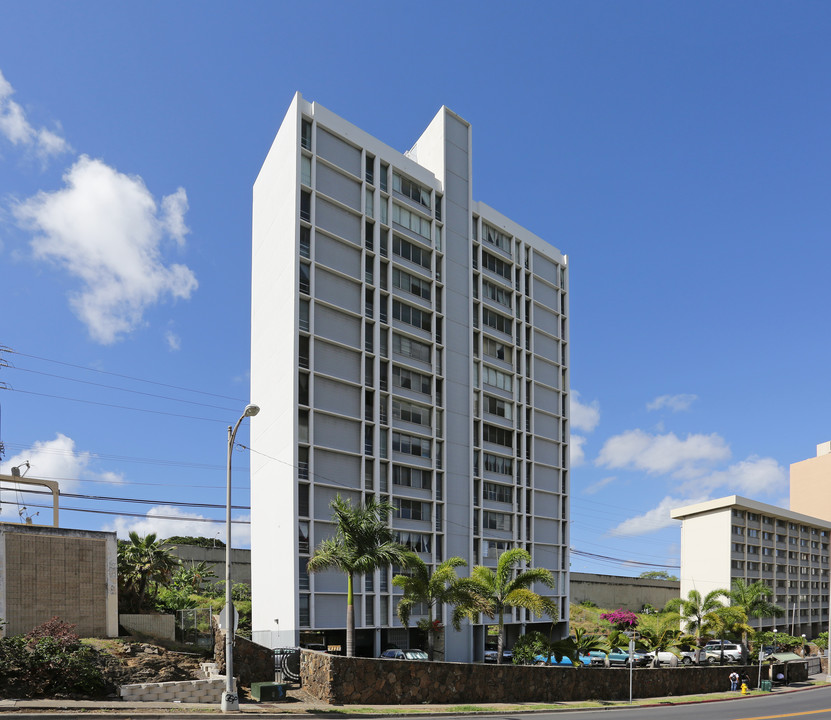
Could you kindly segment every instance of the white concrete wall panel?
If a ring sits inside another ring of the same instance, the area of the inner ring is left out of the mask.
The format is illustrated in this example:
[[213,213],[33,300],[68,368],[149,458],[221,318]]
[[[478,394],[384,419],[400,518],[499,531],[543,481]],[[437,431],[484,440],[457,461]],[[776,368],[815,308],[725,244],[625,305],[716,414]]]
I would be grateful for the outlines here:
[[362,271],[360,250],[353,246],[319,232],[317,232],[315,242],[315,258],[316,262],[337,270],[346,275],[358,278]]
[[361,203],[361,184],[356,180],[333,169],[322,163],[317,163],[316,168],[316,190],[342,203],[359,212],[362,210]]
[[360,347],[362,322],[359,318],[345,314],[331,307],[315,303],[314,313],[315,333],[319,336],[352,347]]
[[319,300],[326,302],[353,313],[360,314],[362,310],[362,296],[360,282],[355,281],[326,270],[319,266],[315,268],[314,279],[314,293]]
[[315,411],[314,422],[314,443],[319,446],[346,452],[357,453],[362,452],[361,433],[361,426],[360,422]]
[[344,208],[330,202],[321,196],[317,196],[315,206],[315,224],[322,229],[348,241],[360,246],[361,238],[361,220],[359,216]]
[[361,151],[357,148],[318,126],[316,150],[317,154],[346,171],[357,177],[361,177]]
[[313,358],[313,368],[317,372],[354,383],[361,383],[361,353],[354,350],[316,339],[314,343]]

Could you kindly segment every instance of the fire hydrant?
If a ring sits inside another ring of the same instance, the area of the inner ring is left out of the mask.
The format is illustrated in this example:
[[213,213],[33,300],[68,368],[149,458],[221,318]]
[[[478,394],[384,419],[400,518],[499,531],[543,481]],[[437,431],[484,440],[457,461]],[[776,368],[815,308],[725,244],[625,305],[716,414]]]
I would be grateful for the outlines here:
[[749,694],[749,689],[746,683],[747,682],[743,682],[741,686],[741,695],[745,695]]

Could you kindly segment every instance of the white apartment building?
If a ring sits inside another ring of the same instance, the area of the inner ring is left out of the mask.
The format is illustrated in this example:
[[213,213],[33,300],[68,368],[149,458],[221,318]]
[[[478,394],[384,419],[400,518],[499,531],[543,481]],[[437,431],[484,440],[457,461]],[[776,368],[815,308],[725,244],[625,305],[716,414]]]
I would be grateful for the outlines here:
[[[255,183],[253,197],[251,397],[262,409],[251,421],[251,525],[254,639],[274,647],[313,641],[343,646],[346,609],[346,579],[337,572],[309,574],[305,564],[319,542],[333,533],[330,504],[337,494],[359,503],[370,494],[396,507],[391,521],[398,538],[431,564],[459,555],[471,565],[494,565],[501,550],[520,545],[531,552],[534,566],[550,568],[556,579],[557,631],[568,632],[568,259],[551,245],[472,197],[471,125],[444,106],[410,150],[402,154],[324,108],[295,95]],[[416,640],[398,622],[390,570],[356,580],[356,652],[376,656],[389,643],[405,647]],[[484,624],[445,632],[446,660],[481,659],[485,641]],[[552,622],[515,609],[506,619],[514,637],[527,622],[549,631]]]
[[780,618],[751,618],[748,624],[757,629],[770,630],[774,628],[797,636],[805,634],[810,640],[828,629],[829,589],[829,534],[831,523],[822,520],[734,495],[672,510],[671,517],[681,520],[681,596],[686,598],[690,590],[697,589],[703,596],[715,589],[730,588],[735,578],[750,583],[761,581],[773,590],[772,600],[787,612]]

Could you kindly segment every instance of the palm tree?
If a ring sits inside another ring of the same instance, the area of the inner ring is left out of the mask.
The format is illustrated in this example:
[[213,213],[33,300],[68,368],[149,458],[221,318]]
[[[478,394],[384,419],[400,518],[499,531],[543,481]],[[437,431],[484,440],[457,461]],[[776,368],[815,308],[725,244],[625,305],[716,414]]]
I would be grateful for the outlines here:
[[745,635],[748,631],[752,632],[752,628],[747,625],[747,616],[744,610],[738,606],[723,606],[709,613],[704,619],[703,633],[711,634],[715,637],[722,638],[719,664],[724,664],[724,644],[722,639],[726,636]]
[[492,618],[496,618],[498,626],[497,647],[497,663],[503,662],[504,631],[504,612],[507,607],[522,607],[537,615],[548,614],[552,616],[556,615],[557,609],[556,603],[530,589],[533,584],[540,583],[548,587],[554,587],[555,583],[552,573],[544,568],[531,568],[516,571],[515,566],[522,562],[531,563],[531,556],[525,549],[516,548],[503,552],[500,556],[495,570],[484,566],[474,566],[470,579],[471,600],[468,604],[459,606],[461,613],[473,620],[480,612]]
[[724,607],[720,600],[721,590],[713,590],[702,597],[699,591],[694,589],[689,591],[687,598],[674,598],[665,605],[665,612],[677,612],[685,627],[687,633],[694,636],[697,648],[702,646],[702,636],[705,632],[708,618],[714,613]]
[[428,656],[431,661],[434,657],[434,640],[436,632],[434,621],[435,610],[442,604],[453,605],[452,623],[455,630],[460,630],[460,622],[464,614],[458,606],[470,604],[471,600],[469,587],[471,582],[469,578],[460,579],[456,573],[456,568],[467,566],[466,561],[460,557],[452,557],[439,564],[432,573],[426,563],[416,555],[410,567],[410,574],[394,575],[392,582],[394,586],[401,588],[404,592],[397,606],[398,617],[404,626],[408,627],[411,614],[415,605],[424,604],[427,609],[427,618],[418,624],[426,630],[428,638]]
[[134,531],[130,531],[129,541],[120,543],[117,554],[117,560],[120,582],[128,595],[133,594],[135,598],[135,610],[140,611],[143,606],[146,592],[149,588],[169,580],[178,562],[171,554],[162,541],[158,541],[155,532],[142,537]]
[[[733,580],[730,591],[724,590],[720,591],[722,597],[728,600],[731,607],[741,608],[748,619],[752,617],[778,617],[784,614],[785,610],[769,600],[774,592],[762,582],[747,583],[742,579],[737,578]],[[746,626],[742,633],[742,643],[745,649],[748,647],[748,631]]]
[[351,501],[338,495],[331,503],[336,529],[334,537],[322,540],[308,561],[308,572],[316,572],[335,568],[347,575],[346,653],[348,657],[354,656],[354,634],[355,624],[353,587],[355,574],[370,574],[376,570],[395,565],[409,567],[417,556],[401,544],[394,541],[392,531],[387,523],[387,517],[394,507],[370,497],[363,506],[354,507]]
[[638,631],[640,635],[640,642],[647,652],[654,652],[652,667],[659,667],[660,663],[658,652],[670,652],[677,657],[679,653],[678,641],[680,636],[679,621],[679,614],[672,612],[646,615],[641,617],[638,627]]

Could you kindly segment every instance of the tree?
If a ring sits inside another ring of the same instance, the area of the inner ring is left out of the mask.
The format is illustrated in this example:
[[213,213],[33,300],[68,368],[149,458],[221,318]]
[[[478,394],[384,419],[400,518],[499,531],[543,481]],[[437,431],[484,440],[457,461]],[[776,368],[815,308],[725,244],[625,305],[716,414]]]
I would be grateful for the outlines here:
[[217,576],[210,566],[204,561],[197,562],[192,562],[186,566],[183,563],[171,579],[172,586],[176,589],[187,591],[191,593],[195,593],[199,592],[204,582],[211,579],[217,579]]
[[370,497],[363,506],[354,507],[351,501],[338,495],[331,503],[336,529],[335,536],[321,541],[308,562],[308,571],[312,573],[335,568],[347,576],[346,651],[348,657],[354,656],[354,575],[371,574],[376,570],[396,565],[409,567],[417,556],[401,544],[394,541],[392,531],[387,522],[392,506]]
[[470,591],[470,578],[460,579],[456,573],[456,568],[466,566],[466,561],[459,557],[452,557],[439,564],[432,573],[424,561],[416,555],[409,567],[410,573],[393,576],[392,585],[403,589],[403,596],[399,601],[397,608],[398,617],[407,628],[414,605],[423,604],[427,607],[427,617],[418,625],[426,631],[428,638],[428,655],[430,660],[434,659],[434,640],[437,630],[434,617],[436,609],[443,604],[453,605],[452,622],[454,629],[460,630],[460,622],[464,614],[458,608],[471,602]]
[[660,663],[658,652],[670,652],[677,656],[679,655],[679,638],[680,634],[678,613],[668,612],[659,614],[650,614],[642,617],[638,629],[641,644],[647,652],[654,652],[652,667],[658,667]]
[[705,632],[710,616],[725,606],[720,602],[721,590],[715,590],[702,597],[699,591],[694,589],[689,591],[687,598],[674,598],[666,604],[665,611],[678,613],[687,633],[693,635],[697,646],[702,647],[702,637]]
[[678,581],[678,577],[671,575],[666,571],[662,570],[657,571],[646,571],[641,573],[638,577],[642,579],[656,579],[672,581]]
[[604,638],[598,635],[592,634],[581,628],[575,628],[574,633],[573,640],[576,656],[587,656],[593,651],[604,651],[606,644]]
[[747,616],[744,610],[737,606],[722,606],[707,614],[704,619],[703,632],[711,634],[722,639],[719,662],[724,665],[724,654],[723,639],[727,636],[743,635],[747,632],[752,632],[752,628],[747,625]]
[[495,570],[484,566],[475,566],[472,571],[470,588],[471,598],[467,604],[459,606],[461,612],[473,620],[480,612],[497,620],[498,629],[497,640],[497,663],[503,663],[504,631],[504,610],[510,607],[521,607],[527,609],[536,615],[548,614],[554,616],[557,612],[556,603],[530,589],[536,582],[554,588],[555,582],[552,573],[544,568],[530,568],[523,570],[514,570],[519,563],[531,563],[531,556],[525,549],[515,548],[504,552],[500,556]]
[[[734,579],[730,590],[724,590],[720,591],[722,597],[728,600],[731,607],[739,608],[744,611],[746,618],[755,617],[778,617],[784,615],[785,610],[768,599],[773,595],[773,591],[763,583],[758,581],[750,584],[741,579]],[[742,643],[747,649],[748,628],[742,630]]]
[[130,531],[128,541],[119,543],[117,555],[119,582],[126,597],[132,600],[134,610],[140,612],[145,603],[145,596],[148,589],[152,587],[154,595],[156,586],[169,580],[178,562],[162,542],[158,541],[155,532],[142,537],[134,531]]

